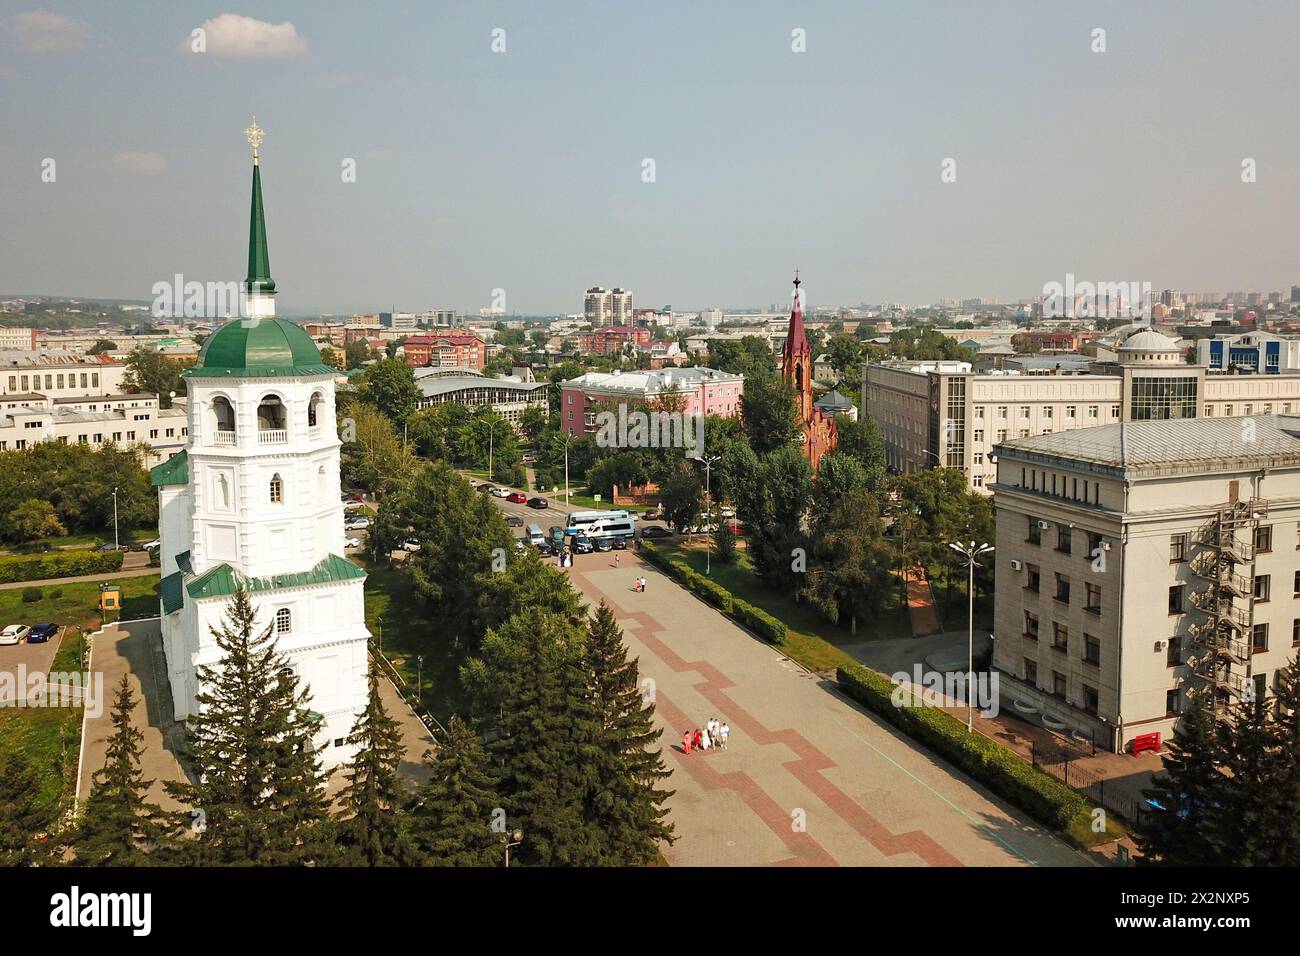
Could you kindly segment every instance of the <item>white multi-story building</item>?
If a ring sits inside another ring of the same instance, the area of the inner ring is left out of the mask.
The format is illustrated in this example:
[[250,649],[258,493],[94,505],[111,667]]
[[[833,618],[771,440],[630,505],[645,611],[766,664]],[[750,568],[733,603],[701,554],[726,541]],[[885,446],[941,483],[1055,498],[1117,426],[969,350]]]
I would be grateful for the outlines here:
[[124,390],[125,366],[121,361],[105,356],[83,356],[66,353],[30,351],[0,352],[0,396],[16,394],[39,394],[52,399],[121,394]]
[[161,410],[157,396],[150,394],[128,394],[59,398],[51,398],[38,394],[27,395],[11,394],[0,396],[0,451],[23,449],[34,443],[47,441],[98,446],[111,442],[123,446],[143,446],[145,467],[152,467],[184,449],[188,438],[188,419],[184,405]]
[[621,326],[634,324],[633,295],[631,291],[620,288],[608,289],[601,287],[591,287],[584,295],[584,318],[594,327],[609,325]]
[[197,710],[198,668],[222,663],[212,629],[222,627],[233,595],[242,587],[256,606],[256,628],[273,631],[276,646],[310,695],[310,706],[320,724],[312,739],[325,767],[334,767],[354,756],[347,740],[367,703],[367,630],[364,624],[363,570],[344,556],[343,508],[340,498],[340,442],[335,425],[335,370],[323,364],[318,350],[301,326],[274,317],[275,283],[270,279],[257,152],[255,145],[248,292],[249,318],[228,323],[206,342],[197,364],[185,373],[189,394],[189,442],[186,450],[152,470],[152,481],[159,488],[162,577],[160,602],[163,642],[175,716],[183,721]]
[[1300,412],[1300,374],[1226,374],[1186,363],[1178,341],[1150,327],[1129,331],[1115,351],[1115,361],[1094,362],[1081,372],[1050,366],[1035,372],[973,372],[967,363],[898,361],[864,365],[861,397],[864,414],[870,416],[881,432],[887,467],[904,474],[935,466],[962,469],[972,489],[983,492],[994,478],[993,446],[1000,442],[1127,421],[1166,420]]
[[1060,732],[1076,732],[1115,752],[1126,749],[1137,734],[1172,733],[1192,687],[1211,687],[1220,705],[1274,694],[1277,671],[1295,658],[1300,639],[1300,417],[1254,415],[1250,417],[1128,422],[998,443],[996,480],[992,485],[997,524],[994,666],[999,673],[1002,705]]

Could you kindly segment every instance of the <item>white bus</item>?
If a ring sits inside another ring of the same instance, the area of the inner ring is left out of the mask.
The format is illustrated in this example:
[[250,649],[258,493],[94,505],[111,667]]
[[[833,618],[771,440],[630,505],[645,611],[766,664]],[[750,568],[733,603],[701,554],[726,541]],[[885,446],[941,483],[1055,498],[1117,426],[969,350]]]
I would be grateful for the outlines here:
[[567,517],[566,534],[571,535],[584,534],[590,537],[622,537],[630,539],[635,535],[636,514],[623,510],[612,510],[608,511],[596,511],[574,512]]

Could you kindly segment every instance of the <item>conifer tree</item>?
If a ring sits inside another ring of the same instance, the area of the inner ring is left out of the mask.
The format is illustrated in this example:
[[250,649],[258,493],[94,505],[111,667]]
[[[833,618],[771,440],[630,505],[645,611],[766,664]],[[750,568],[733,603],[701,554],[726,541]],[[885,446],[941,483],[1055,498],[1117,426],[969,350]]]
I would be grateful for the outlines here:
[[493,761],[495,785],[507,812],[506,827],[524,829],[524,842],[517,855],[520,862],[539,865],[598,865],[603,859],[601,834],[584,824],[584,803],[594,786],[599,759],[600,718],[588,690],[589,680],[584,670],[585,629],[555,612],[530,608],[485,635],[480,655],[462,667],[462,677],[484,726],[494,729],[498,736],[487,748]]
[[1168,742],[1169,753],[1164,757],[1164,772],[1155,776],[1152,786],[1144,794],[1161,808],[1148,815],[1137,835],[1137,841],[1147,863],[1173,866],[1210,865],[1224,862],[1227,850],[1222,841],[1222,807],[1228,784],[1223,769],[1226,754],[1223,730],[1213,710],[1211,690],[1203,689],[1188,695],[1189,708],[1183,713],[1176,735]]
[[1273,863],[1280,866],[1300,867],[1300,813],[1295,812],[1300,806],[1300,654],[1287,665],[1279,669],[1277,676],[1276,695],[1277,713],[1274,726],[1278,757],[1266,797],[1271,807],[1265,823],[1265,829],[1274,848]]
[[644,701],[638,683],[637,661],[628,661],[621,630],[610,607],[602,600],[588,626],[584,670],[589,676],[591,696],[598,710],[597,764],[593,791],[585,802],[587,823],[603,836],[602,862],[609,865],[635,865],[648,863],[656,857],[660,839],[672,843],[672,825],[666,822],[668,811],[662,805],[673,792],[656,788],[656,784],[669,776],[659,749],[652,749],[663,732],[653,725],[654,703]]
[[1269,714],[1269,703],[1263,695],[1252,695],[1234,707],[1231,721],[1222,724],[1220,728],[1224,742],[1223,765],[1227,775],[1213,811],[1212,837],[1222,852],[1213,862],[1218,865],[1247,866],[1268,865],[1272,854],[1271,835],[1267,832],[1266,823],[1273,813],[1275,799],[1271,785],[1276,772],[1279,754],[1275,744],[1274,727]]
[[348,848],[351,863],[370,866],[405,865],[411,862],[401,831],[399,812],[406,795],[398,770],[405,753],[399,725],[386,711],[380,696],[378,674],[372,666],[369,682],[369,697],[366,711],[359,718],[347,743],[358,748],[353,762],[346,772],[347,782],[338,799],[345,817],[339,825],[340,843]]
[[245,590],[239,588],[220,628],[211,629],[220,653],[220,664],[199,666],[198,712],[189,720],[188,755],[194,782],[165,784],[170,795],[193,810],[172,815],[175,827],[196,833],[196,839],[179,847],[186,858],[199,863],[290,865],[329,860],[333,835],[319,762],[312,752],[312,735],[319,725],[308,710],[308,691],[299,688],[297,677],[275,646],[271,627],[254,631],[255,611]]
[[445,737],[431,756],[431,777],[418,793],[416,800],[405,818],[405,827],[412,849],[421,865],[466,867],[502,865],[503,857],[501,834],[492,829],[500,801],[493,788],[487,755],[476,733],[458,718],[453,717],[447,725]]
[[40,807],[40,780],[36,770],[22,751],[15,748],[0,754],[0,866],[9,867],[30,863],[33,858],[32,840],[41,829],[49,825],[49,814]]
[[162,810],[146,801],[146,796],[154,781],[144,779],[140,764],[142,733],[132,725],[132,713],[137,701],[128,678],[124,673],[118,688],[111,716],[114,732],[108,743],[106,765],[94,775],[91,792],[74,835],[76,858],[79,863],[98,866],[135,866],[148,864],[150,852],[163,838]]

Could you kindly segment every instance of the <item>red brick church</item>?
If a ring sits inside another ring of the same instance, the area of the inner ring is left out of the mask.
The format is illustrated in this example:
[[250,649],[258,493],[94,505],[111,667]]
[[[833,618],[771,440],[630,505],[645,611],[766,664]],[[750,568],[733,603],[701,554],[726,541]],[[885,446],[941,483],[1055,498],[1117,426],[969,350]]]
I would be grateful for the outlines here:
[[804,454],[815,474],[822,457],[835,449],[838,439],[836,422],[815,407],[812,386],[813,357],[805,331],[799,278],[796,271],[794,282],[795,288],[789,326],[782,354],[782,374],[791,384],[795,393],[797,414],[801,424],[801,440]]

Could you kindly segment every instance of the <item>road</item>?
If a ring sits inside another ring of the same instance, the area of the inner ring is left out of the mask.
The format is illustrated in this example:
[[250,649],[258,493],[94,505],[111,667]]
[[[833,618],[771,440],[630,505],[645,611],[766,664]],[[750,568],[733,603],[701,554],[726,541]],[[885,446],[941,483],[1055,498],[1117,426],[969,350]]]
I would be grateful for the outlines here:
[[[837,690],[694,597],[629,551],[576,556],[569,579],[592,602],[608,600],[624,630],[626,642],[653,694],[673,794],[667,801],[679,840],[664,852],[670,865],[752,865],[935,865],[1089,865],[1085,857],[843,696]],[[700,726],[713,715],[730,723],[729,749],[685,754],[681,744],[683,730]],[[493,498],[504,512],[542,526],[563,525],[567,510],[560,502],[543,511]],[[638,574],[648,577],[648,591],[639,594],[631,587]]]

